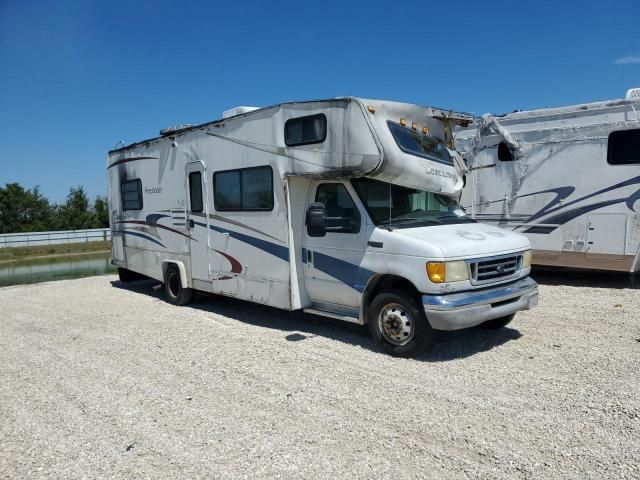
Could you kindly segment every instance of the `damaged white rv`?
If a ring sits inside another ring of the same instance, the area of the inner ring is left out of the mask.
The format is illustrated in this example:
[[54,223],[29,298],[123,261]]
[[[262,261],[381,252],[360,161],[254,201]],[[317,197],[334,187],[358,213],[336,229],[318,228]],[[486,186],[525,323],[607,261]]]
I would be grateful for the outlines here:
[[533,245],[533,263],[539,265],[616,271],[633,273],[640,270],[640,112],[640,89],[631,89],[623,99],[555,108],[516,112],[500,116],[484,115],[471,127],[456,134],[456,145],[470,167],[461,201],[472,218],[526,234]]
[[224,113],[222,121],[164,130],[161,136],[109,152],[107,163],[114,263],[125,281],[135,272],[162,281],[170,303],[187,304],[194,290],[217,293],[285,309],[299,309],[359,324],[369,323],[372,336],[386,352],[410,357],[425,348],[433,329],[453,330],[482,324],[493,329],[506,325],[517,311],[533,307],[537,302],[537,286],[530,277],[530,245],[525,236],[478,223],[469,218],[456,202],[462,186],[460,155],[450,148],[452,127],[470,122],[470,116],[402,103],[339,97],[328,100],[288,103],[257,109],[242,107]]

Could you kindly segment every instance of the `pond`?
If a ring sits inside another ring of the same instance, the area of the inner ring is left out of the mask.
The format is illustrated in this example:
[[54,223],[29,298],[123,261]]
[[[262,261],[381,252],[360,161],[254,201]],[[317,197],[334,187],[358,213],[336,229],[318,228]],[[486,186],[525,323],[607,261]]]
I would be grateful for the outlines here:
[[0,287],[12,285],[36,283],[56,280],[77,278],[116,273],[116,268],[110,264],[111,252],[96,253],[27,259],[8,263],[0,263]]

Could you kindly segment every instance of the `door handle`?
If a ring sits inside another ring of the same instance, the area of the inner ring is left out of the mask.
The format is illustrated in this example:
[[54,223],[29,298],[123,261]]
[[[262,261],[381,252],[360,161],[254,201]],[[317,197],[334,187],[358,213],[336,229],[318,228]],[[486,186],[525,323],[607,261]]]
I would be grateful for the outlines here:
[[195,223],[193,219],[189,219],[189,228],[191,229],[195,228]]

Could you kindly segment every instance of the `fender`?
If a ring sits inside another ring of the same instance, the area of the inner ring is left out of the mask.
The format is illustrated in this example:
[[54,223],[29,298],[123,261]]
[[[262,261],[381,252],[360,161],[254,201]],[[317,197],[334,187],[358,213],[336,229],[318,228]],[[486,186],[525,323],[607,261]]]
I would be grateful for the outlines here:
[[182,261],[170,259],[167,259],[162,261],[162,268],[163,278],[164,280],[164,275],[169,265],[172,264],[176,265],[178,267],[180,274],[181,284],[183,288],[191,288],[191,285],[189,285],[188,279],[186,271],[186,267]]

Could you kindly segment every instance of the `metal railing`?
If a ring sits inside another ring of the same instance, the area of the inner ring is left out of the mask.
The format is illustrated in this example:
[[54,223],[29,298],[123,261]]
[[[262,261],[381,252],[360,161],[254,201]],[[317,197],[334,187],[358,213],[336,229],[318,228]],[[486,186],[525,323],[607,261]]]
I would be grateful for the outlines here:
[[73,243],[80,243],[111,240],[111,232],[109,228],[103,228],[101,229],[71,230],[67,231],[31,232],[4,234],[0,234],[0,248],[49,245]]

